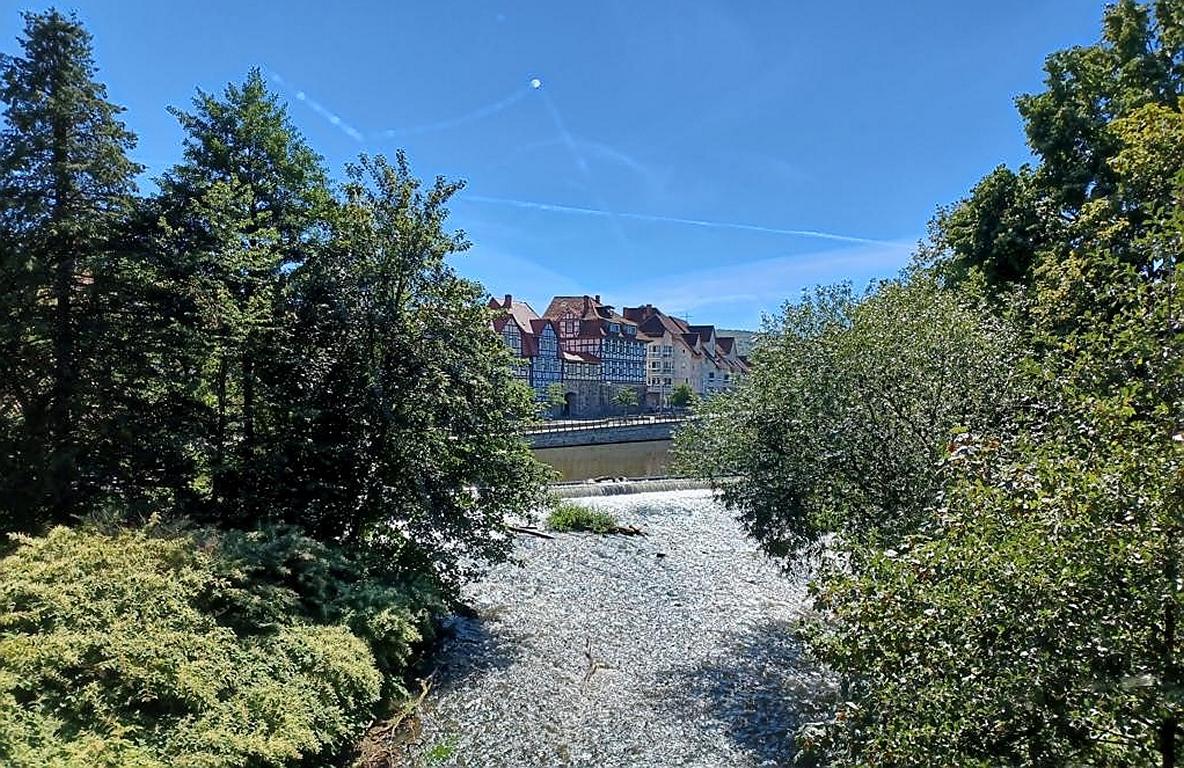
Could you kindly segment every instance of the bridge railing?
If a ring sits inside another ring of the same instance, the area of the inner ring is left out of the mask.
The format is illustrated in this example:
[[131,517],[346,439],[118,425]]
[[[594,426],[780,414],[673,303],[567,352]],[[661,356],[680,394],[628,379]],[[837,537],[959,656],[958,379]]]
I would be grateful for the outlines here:
[[542,434],[564,432],[572,432],[633,426],[643,426],[653,424],[676,424],[686,422],[689,417],[678,415],[644,415],[640,416],[628,416],[586,420],[560,420],[537,423],[528,426],[523,430],[527,434]]

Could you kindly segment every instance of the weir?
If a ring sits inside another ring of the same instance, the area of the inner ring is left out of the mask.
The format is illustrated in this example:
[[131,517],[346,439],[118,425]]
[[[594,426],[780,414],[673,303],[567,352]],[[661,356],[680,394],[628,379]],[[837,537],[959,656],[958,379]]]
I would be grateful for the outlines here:
[[686,417],[654,416],[582,421],[555,421],[534,427],[526,431],[527,442],[534,449],[544,448],[598,445],[652,441],[669,441],[680,426],[686,422]]

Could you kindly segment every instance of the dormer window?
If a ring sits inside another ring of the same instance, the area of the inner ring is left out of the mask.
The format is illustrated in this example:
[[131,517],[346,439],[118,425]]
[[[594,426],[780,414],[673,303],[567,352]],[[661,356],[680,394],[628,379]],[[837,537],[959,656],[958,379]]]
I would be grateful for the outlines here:
[[618,333],[620,331],[620,327],[619,324],[613,323],[611,324],[610,325],[610,331],[614,333]]

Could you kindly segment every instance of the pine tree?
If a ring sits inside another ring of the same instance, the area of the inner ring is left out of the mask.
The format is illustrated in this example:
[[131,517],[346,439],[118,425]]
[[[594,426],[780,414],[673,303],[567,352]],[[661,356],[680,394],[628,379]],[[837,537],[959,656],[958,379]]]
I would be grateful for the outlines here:
[[0,352],[0,476],[0,528],[32,530],[45,523],[65,521],[85,512],[108,481],[95,448],[109,412],[95,394],[104,372],[88,351],[103,329],[97,298],[109,273],[113,244],[135,200],[135,176],[141,169],[126,156],[136,139],[118,118],[123,109],[107,101],[105,87],[96,80],[90,37],[77,20],[54,11],[24,14],[23,55],[0,57],[0,97],[6,121],[0,134]]
[[329,194],[320,158],[303,142],[276,96],[268,91],[259,70],[252,70],[242,86],[229,85],[221,98],[199,90],[191,112],[171,109],[186,132],[183,162],[163,176],[159,204],[165,228],[163,236],[180,284],[183,323],[190,331],[184,354],[193,355],[187,367],[197,371],[200,418],[195,421],[192,443],[197,449],[200,487],[206,487],[218,515],[228,522],[253,519],[261,510],[260,482],[280,437],[272,426],[277,394],[289,385],[290,357],[285,352],[284,330],[285,292],[291,275],[315,245]]

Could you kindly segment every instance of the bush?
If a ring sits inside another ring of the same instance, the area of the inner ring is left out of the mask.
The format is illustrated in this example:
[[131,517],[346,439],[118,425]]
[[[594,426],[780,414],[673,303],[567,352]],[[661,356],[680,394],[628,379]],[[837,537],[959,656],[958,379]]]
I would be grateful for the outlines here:
[[555,504],[547,519],[548,527],[554,530],[565,532],[584,531],[601,534],[608,533],[619,526],[617,520],[609,513],[589,508],[570,501],[561,500]]
[[690,385],[685,382],[682,382],[675,386],[669,398],[670,405],[677,408],[686,408],[696,401],[697,397]]
[[429,584],[404,584],[288,529],[222,534],[207,530],[161,532],[147,529],[111,533],[57,528],[42,538],[19,538],[15,551],[0,561],[0,764],[18,766],[189,766],[207,768],[282,764],[338,750],[367,723],[383,692],[383,673],[398,674],[406,664],[427,623],[428,610],[411,606],[433,603]]
[[783,555],[832,531],[854,538],[892,540],[915,529],[926,519],[928,506],[941,483],[937,468],[953,429],[996,430],[1015,409],[1022,383],[1015,362],[1021,349],[1014,332],[987,311],[972,293],[943,290],[932,279],[920,274],[913,279],[883,282],[861,298],[845,286],[825,288],[785,306],[754,352],[752,373],[740,387],[712,398],[676,436],[675,449],[679,469],[709,479],[769,553]]

